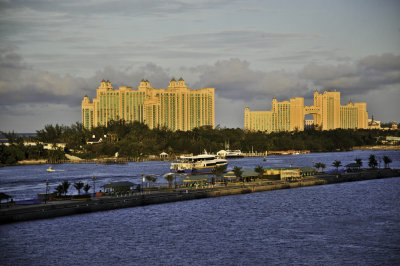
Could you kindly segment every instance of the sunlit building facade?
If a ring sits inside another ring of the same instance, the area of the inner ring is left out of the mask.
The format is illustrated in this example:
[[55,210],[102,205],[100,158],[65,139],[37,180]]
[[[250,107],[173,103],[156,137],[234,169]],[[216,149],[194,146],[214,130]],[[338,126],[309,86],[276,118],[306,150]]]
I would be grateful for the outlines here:
[[[314,104],[311,106],[304,106],[304,98],[300,97],[293,98],[288,101],[278,102],[275,97],[272,101],[272,106],[271,111],[252,111],[246,106],[244,113],[244,129],[251,131],[263,131],[268,133],[272,132],[289,131],[303,131],[305,126],[310,127],[314,127],[323,130],[328,130],[340,128],[347,129],[364,129],[368,128],[368,116],[366,103],[350,103],[342,106],[340,103],[340,92],[334,91],[325,91],[321,94],[317,91],[314,92]],[[313,115],[313,119],[305,122],[305,115]],[[311,120],[313,125],[309,124]]]
[[214,127],[215,121],[215,107],[214,88],[206,88],[195,90],[189,90],[182,77],[177,81],[173,78],[166,89],[154,89],[148,80],[142,80],[137,89],[123,86],[116,90],[112,86],[110,81],[102,81],[97,90],[97,97],[91,102],[88,96],[85,96],[82,101],[82,122],[84,127],[89,129],[100,125],[105,126],[112,120],[123,120],[129,122],[138,121],[146,124],[150,128],[165,127],[171,130],[179,130],[186,131],[197,127],[206,126]]

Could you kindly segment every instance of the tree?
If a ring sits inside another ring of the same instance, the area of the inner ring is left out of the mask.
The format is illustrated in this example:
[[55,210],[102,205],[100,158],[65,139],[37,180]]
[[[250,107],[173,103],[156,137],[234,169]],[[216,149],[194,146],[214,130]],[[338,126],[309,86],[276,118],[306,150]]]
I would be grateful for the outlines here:
[[360,158],[356,158],[355,161],[355,162],[357,165],[360,171],[360,167],[361,168],[363,164],[361,159]]
[[373,169],[375,169],[377,167],[378,163],[374,155],[372,153],[369,157],[369,159],[368,166]]
[[66,181],[63,181],[61,185],[62,185],[63,189],[63,192],[65,196],[66,196],[66,195],[68,192],[69,186],[70,188],[71,183],[65,180]]
[[320,172],[321,164],[323,163],[320,162],[318,162],[314,164],[314,167],[318,169],[318,172]]
[[341,161],[335,160],[332,164],[332,166],[336,167],[336,171],[338,174],[338,169],[341,165],[342,167]]
[[151,183],[153,180],[152,176],[148,175],[145,177],[148,182],[150,188],[151,184]]
[[322,172],[323,172],[326,167],[326,164],[322,163],[321,162],[320,168],[321,166]]
[[60,196],[64,193],[64,189],[62,184],[58,185],[55,189],[55,193],[56,192],[58,196]]
[[219,180],[221,181],[223,174],[224,173],[226,168],[224,167],[226,166],[216,166],[216,167],[212,169],[212,173],[215,174],[215,177],[217,181]]
[[384,161],[385,168],[389,168],[389,164],[392,163],[392,159],[387,156],[384,156],[383,159],[383,163]]
[[238,180],[242,181],[242,173],[243,175],[242,167],[235,166],[233,169],[233,171],[236,177],[236,179],[240,179]]
[[173,175],[169,174],[170,175],[165,176],[165,178],[168,182],[170,188],[172,185],[173,177],[174,179]]
[[85,194],[89,194],[88,193],[91,187],[89,184],[86,184],[83,188],[85,192]]
[[258,165],[254,170],[257,174],[258,172],[258,177],[260,180],[263,176],[265,170],[264,169],[261,165]]
[[83,187],[84,187],[84,183],[80,181],[76,183],[74,183],[74,186],[77,191],[78,189],[78,195],[80,195],[80,192]]

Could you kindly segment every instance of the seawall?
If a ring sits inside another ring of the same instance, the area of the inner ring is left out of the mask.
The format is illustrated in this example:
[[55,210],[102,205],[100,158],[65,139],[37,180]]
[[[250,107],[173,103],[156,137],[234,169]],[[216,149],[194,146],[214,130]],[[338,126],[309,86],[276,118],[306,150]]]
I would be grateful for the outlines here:
[[220,187],[208,189],[183,189],[167,192],[159,191],[145,194],[150,192],[136,193],[132,196],[120,197],[102,197],[79,201],[74,200],[62,201],[51,201],[46,204],[41,204],[25,206],[13,206],[8,208],[0,209],[0,224],[31,220],[42,219],[93,212],[140,206],[205,198],[225,196],[266,191],[328,184],[344,182],[359,181],[381,178],[400,177],[400,170],[396,169],[384,169],[380,170],[352,173],[348,173],[340,175],[322,175],[297,182],[277,182],[273,184],[270,182],[265,182],[247,183],[242,185],[234,186]]

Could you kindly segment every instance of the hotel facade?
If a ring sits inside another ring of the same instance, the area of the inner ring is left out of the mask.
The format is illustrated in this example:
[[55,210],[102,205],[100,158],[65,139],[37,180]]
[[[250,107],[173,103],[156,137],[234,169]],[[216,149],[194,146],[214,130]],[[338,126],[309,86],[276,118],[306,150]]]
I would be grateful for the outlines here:
[[[272,107],[271,111],[252,111],[246,106],[244,113],[244,129],[251,131],[263,131],[267,133],[285,131],[303,131],[305,126],[313,126],[322,130],[328,130],[341,128],[344,129],[368,129],[368,116],[366,103],[350,103],[346,105],[340,105],[340,92],[325,91],[321,94],[317,91],[314,92],[314,104],[311,106],[304,106],[304,98],[300,97],[293,98],[288,101],[278,102],[275,97],[272,101]],[[313,121],[305,120],[305,116],[309,114],[313,115]]]
[[195,90],[189,90],[182,77],[177,81],[173,78],[166,89],[156,89],[152,88],[149,81],[143,79],[140,83],[137,89],[123,86],[116,90],[112,86],[110,81],[103,80],[97,90],[97,97],[90,101],[89,97],[85,96],[82,101],[82,122],[84,127],[88,129],[99,126],[106,126],[112,120],[123,120],[129,122],[138,121],[148,125],[150,129],[161,127],[165,127],[174,131],[176,130],[187,131],[197,127],[206,126],[210,126],[214,127],[215,121],[215,105],[214,88],[206,88]]

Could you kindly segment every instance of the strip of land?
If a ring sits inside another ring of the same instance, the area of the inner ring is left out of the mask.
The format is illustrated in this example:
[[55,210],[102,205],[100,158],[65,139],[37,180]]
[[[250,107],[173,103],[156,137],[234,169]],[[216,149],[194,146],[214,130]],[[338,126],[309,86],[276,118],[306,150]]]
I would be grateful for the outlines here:
[[130,193],[117,196],[111,196],[97,197],[86,200],[47,201],[47,203],[25,206],[14,205],[10,207],[3,203],[0,212],[0,224],[40,219],[52,218],[56,217],[116,209],[180,201],[225,196],[266,191],[328,184],[344,182],[359,181],[374,179],[396,177],[400,177],[400,169],[382,169],[334,175],[330,174],[313,176],[302,180],[293,182],[279,181],[260,181],[218,186],[211,188],[190,189],[184,188],[165,190]]

